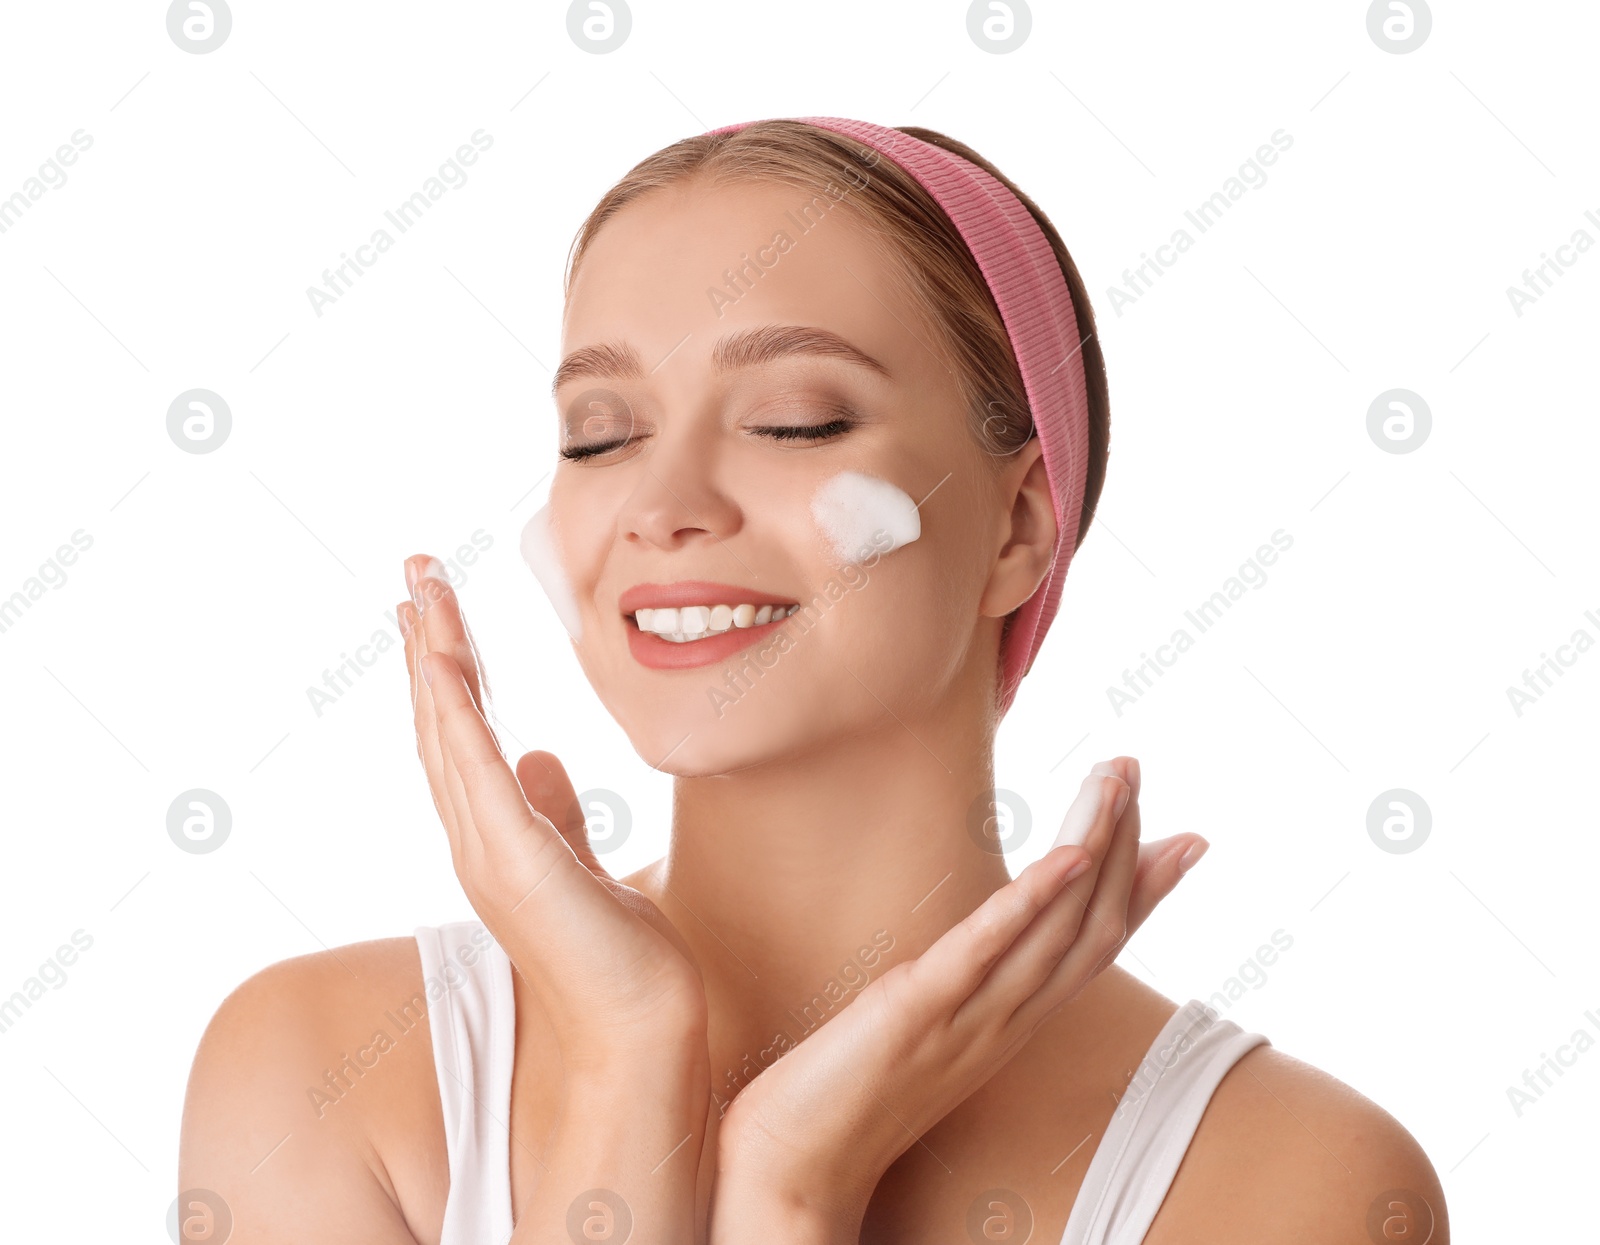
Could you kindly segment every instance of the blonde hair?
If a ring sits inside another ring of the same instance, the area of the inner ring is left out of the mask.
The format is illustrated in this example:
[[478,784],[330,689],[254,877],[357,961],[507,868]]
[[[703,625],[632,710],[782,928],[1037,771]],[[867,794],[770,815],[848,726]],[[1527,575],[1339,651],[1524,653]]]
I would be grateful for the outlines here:
[[[618,211],[649,191],[697,179],[714,186],[744,182],[780,183],[824,199],[825,208],[837,200],[841,180],[850,188],[846,197],[863,226],[881,237],[909,295],[938,334],[971,415],[971,428],[976,441],[990,456],[1010,456],[1035,436],[1034,423],[1009,335],[979,267],[954,224],[918,181],[897,164],[843,135],[789,118],[755,122],[727,134],[700,134],[677,141],[637,163],[598,202],[577,232],[568,258],[564,294],[569,296],[573,277],[595,235]],[[1089,415],[1089,459],[1076,543],[1081,546],[1102,491],[1108,454],[1109,408],[1104,362],[1085,286],[1058,232],[1037,205],[994,166],[963,143],[924,127],[898,127],[900,132],[942,148],[978,165],[1008,188],[1030,212],[1054,250],[1069,290],[1080,335]]]

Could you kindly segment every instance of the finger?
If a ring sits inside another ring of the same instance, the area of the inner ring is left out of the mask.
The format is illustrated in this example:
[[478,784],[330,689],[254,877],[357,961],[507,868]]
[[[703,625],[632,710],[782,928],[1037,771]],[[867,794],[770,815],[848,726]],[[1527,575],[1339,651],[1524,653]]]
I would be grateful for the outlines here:
[[1074,998],[1090,980],[1114,960],[1132,931],[1128,914],[1130,897],[1139,863],[1137,803],[1130,800],[1127,811],[1135,816],[1125,816],[1107,858],[1078,937],[1042,982],[1038,990],[1017,1009],[1012,1021],[1029,1033],[1046,1017]]
[[[1083,978],[1084,985],[1124,943],[1128,934],[1127,907],[1137,869],[1141,829],[1141,812],[1138,801],[1130,795],[1116,822],[1109,847],[1094,877],[1094,884],[1078,935],[1066,949],[1063,958],[1076,952],[1075,964],[1092,955],[1093,966]],[[1101,764],[1114,772],[1128,774],[1132,758],[1120,757]],[[1064,978],[1057,965],[1050,971],[1060,980]]]
[[407,666],[410,704],[415,712],[420,681],[416,663],[420,645],[416,632],[418,619],[414,607],[409,599],[396,604],[396,617],[402,634],[404,657]]
[[1138,802],[1130,800],[1097,883],[1085,920],[1086,927],[1090,921],[1100,928],[1090,930],[1090,941],[1105,947],[1087,976],[1092,977],[1110,963],[1125,944],[1131,930],[1127,912],[1137,871],[1141,829],[1141,818]]
[[[553,824],[529,805],[514,774],[493,741],[459,668],[446,654],[427,654],[421,664],[437,706],[443,750],[451,760],[447,781],[482,847],[462,881],[480,914],[494,927],[490,914],[515,930],[521,947],[560,948],[560,969],[581,975],[584,989],[600,997],[619,968],[635,960],[659,936],[671,937],[636,907],[629,909],[646,920],[618,926],[616,885],[585,868]],[[536,953],[523,958],[511,956],[521,973],[539,975],[551,968]],[[643,903],[636,890],[625,895]]]
[[[1105,926],[1102,932],[1119,947],[1129,932],[1127,921],[1128,900],[1137,871],[1138,855],[1142,833],[1142,816],[1139,801],[1130,796],[1117,822],[1112,844],[1097,878],[1085,920],[1101,921],[1108,908],[1114,910],[1115,924]],[[1131,757],[1119,757],[1108,763],[1119,774],[1130,775],[1130,765],[1137,765]],[[1105,892],[1107,885],[1114,889]]]
[[1090,771],[1091,775],[1112,775],[1120,778],[1129,785],[1132,792],[1131,800],[1139,799],[1141,776],[1139,762],[1131,756],[1121,756],[1096,763]]
[[413,599],[425,629],[429,651],[446,652],[461,669],[475,703],[487,715],[485,687],[476,648],[467,629],[456,593],[447,581],[445,568],[436,557],[415,555],[406,561],[407,576]]
[[457,807],[467,838],[475,838],[482,849],[485,868],[493,869],[515,864],[521,875],[507,879],[517,885],[551,876],[552,866],[573,855],[553,823],[532,808],[488,728],[458,665],[447,654],[429,653],[423,659],[424,678],[434,699],[442,751],[448,758],[444,783]]
[[402,606],[409,630],[407,636],[407,653],[411,666],[413,705],[420,736],[424,733],[423,727],[432,723],[434,717],[430,693],[421,674],[421,659],[429,650],[427,632],[417,603],[419,599],[415,588],[417,567],[413,558],[404,560],[403,567],[410,603]]
[[516,777],[528,803],[556,827],[582,863],[593,872],[609,877],[609,873],[601,865],[588,839],[586,818],[571,781],[561,761],[554,754],[544,751],[531,751],[521,756],[516,767]]
[[1137,869],[1128,909],[1128,931],[1130,935],[1139,928],[1161,900],[1170,894],[1187,871],[1182,862],[1190,848],[1197,849],[1189,864],[1189,868],[1210,845],[1200,835],[1187,834],[1174,836],[1151,843],[1141,843]]
[[[1114,840],[1120,817],[1127,816],[1130,811],[1137,817],[1137,802],[1132,795],[1131,785],[1115,771],[1119,768],[1116,762],[1101,762],[1092,768],[1065,816],[1055,842],[1057,846],[1068,843],[1082,844],[1092,857],[1091,867],[1070,882],[1067,891],[1056,900],[1066,910],[1075,911],[1077,920],[1087,911],[1101,871]],[[1125,787],[1129,793],[1120,813],[1115,804]],[[1072,907],[1067,909],[1070,896]]]
[[414,603],[419,611],[428,651],[439,651],[448,654],[461,670],[475,704],[484,718],[497,749],[502,751],[497,733],[489,722],[492,712],[477,649],[466,626],[457,595],[445,578],[444,566],[435,558],[418,556],[408,560],[407,573],[416,575],[412,587]]
[[[458,871],[463,864],[475,878],[496,867],[490,857],[500,858],[508,851],[520,856],[527,846],[511,847],[519,842],[517,833],[507,836],[504,826],[528,820],[540,821],[527,804],[492,731],[473,697],[464,672],[449,654],[429,652],[422,672],[434,714],[439,756],[438,784],[454,814],[459,851]],[[469,791],[466,774],[480,768],[510,781],[496,784],[500,789],[485,788]],[[446,730],[446,703],[455,705],[450,719],[457,729]]]
[[421,625],[413,604],[405,602],[398,608],[405,635],[405,649],[411,686],[413,715],[418,757],[422,764],[436,810],[447,832],[454,861],[460,863],[463,844],[459,826],[444,778],[445,767],[438,737],[437,717],[430,692],[422,675],[421,661],[427,651],[426,633]]
[[1099,856],[1098,868],[1092,866],[1054,898],[1028,929],[1018,937],[965,1006],[1006,1023],[1023,1004],[1037,992],[1070,948],[1093,933],[1089,928],[1091,905],[1072,891],[1099,876],[1101,884],[1125,850],[1121,844],[1129,837],[1135,805],[1129,785],[1113,773],[1091,774],[1064,825],[1064,833],[1070,830],[1072,822],[1086,816],[1090,821],[1085,840]]
[[486,707],[491,703],[493,698],[488,676],[480,650],[464,612],[459,616],[472,662],[471,668],[476,674],[480,704]]
[[[1185,871],[1179,865],[1189,846],[1201,845],[1189,862],[1191,868],[1209,844],[1198,835],[1178,835],[1151,843],[1141,842],[1136,872],[1128,908],[1128,933],[1130,937],[1144,922],[1160,901],[1173,890]],[[1141,767],[1136,757],[1124,756],[1098,764],[1093,772],[1115,772],[1132,786],[1134,803],[1138,802],[1141,785]]]
[[[1051,887],[1049,895],[1040,901],[1040,890],[1051,878],[1031,876],[1054,852],[1070,846],[1087,853],[1092,872],[1094,851],[1103,849],[1104,833],[1095,832],[1094,809],[1110,789],[1122,790],[1125,786],[1119,779],[1093,776],[1086,778],[1064,824],[1063,838],[1070,838],[1066,830],[1080,821],[1086,822],[1083,845],[1058,842],[1050,852],[997,891],[913,962],[912,988],[926,991],[929,1004],[956,1014],[1019,935],[1033,920],[1044,903],[1056,898],[1060,887]],[[1074,874],[1081,883],[1084,874]]]

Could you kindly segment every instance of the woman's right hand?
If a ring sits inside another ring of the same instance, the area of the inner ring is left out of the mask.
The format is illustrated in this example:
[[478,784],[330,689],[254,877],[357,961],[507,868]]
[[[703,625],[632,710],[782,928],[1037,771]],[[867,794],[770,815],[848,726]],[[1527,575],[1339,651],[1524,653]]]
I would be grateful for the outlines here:
[[647,897],[613,878],[598,861],[587,839],[584,813],[561,762],[547,751],[525,753],[513,774],[487,721],[488,688],[456,596],[437,560],[418,555],[405,561],[412,602],[400,604],[418,747],[436,808],[448,834],[455,872],[479,917],[539,998],[554,1028],[566,1068],[603,1075],[634,1054],[704,1056],[707,1005],[700,972],[680,934]]

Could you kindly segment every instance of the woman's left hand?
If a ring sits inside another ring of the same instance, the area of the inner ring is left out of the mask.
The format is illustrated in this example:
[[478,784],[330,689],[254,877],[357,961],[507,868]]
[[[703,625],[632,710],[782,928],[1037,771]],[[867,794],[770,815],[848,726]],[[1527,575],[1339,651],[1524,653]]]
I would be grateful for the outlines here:
[[895,1159],[1013,1057],[1044,1020],[1069,1001],[1106,965],[1183,875],[1178,862],[1204,839],[1185,834],[1140,848],[1138,761],[1125,757],[1095,765],[1064,820],[1058,846],[1027,868],[917,958],[896,965],[867,986],[841,1013],[762,1072],[737,1095],[718,1124],[710,1241],[722,1245],[761,1230],[788,1241],[856,1241],[873,1189]]

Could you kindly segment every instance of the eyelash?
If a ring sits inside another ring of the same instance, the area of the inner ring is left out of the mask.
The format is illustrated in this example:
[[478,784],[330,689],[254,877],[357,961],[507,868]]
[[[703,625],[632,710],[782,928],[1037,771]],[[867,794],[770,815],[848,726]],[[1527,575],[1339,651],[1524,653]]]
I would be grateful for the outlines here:
[[[767,435],[778,441],[792,441],[796,440],[819,441],[839,435],[856,427],[860,420],[850,414],[845,414],[823,424],[806,426],[770,426],[751,430],[760,435]],[[559,454],[565,461],[577,461],[605,454],[628,443],[625,439],[593,445],[562,449]]]

